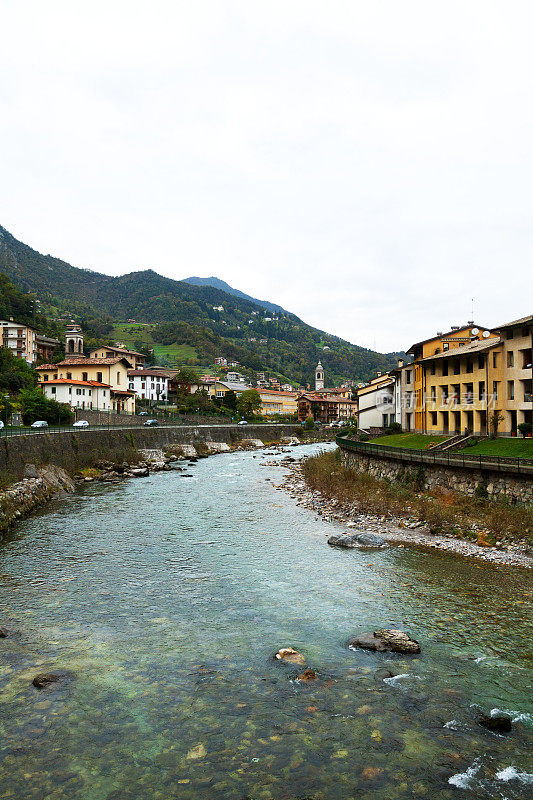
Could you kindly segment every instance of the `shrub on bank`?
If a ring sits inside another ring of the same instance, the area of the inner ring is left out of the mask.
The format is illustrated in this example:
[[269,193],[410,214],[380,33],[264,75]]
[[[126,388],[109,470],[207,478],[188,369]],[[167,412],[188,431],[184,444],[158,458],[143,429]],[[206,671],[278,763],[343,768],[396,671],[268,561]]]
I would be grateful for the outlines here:
[[488,545],[503,537],[525,540],[533,546],[533,508],[515,506],[501,500],[495,501],[482,496],[470,497],[458,493],[439,491],[421,491],[418,487],[421,475],[405,473],[402,481],[387,481],[359,471],[343,466],[340,460],[340,450],[306,458],[302,463],[302,472],[308,486],[315,491],[320,491],[326,498],[334,498],[346,504],[355,504],[361,513],[377,513],[383,515],[415,517],[429,526],[431,532],[476,539],[480,536],[474,532],[474,526],[488,530],[490,538]]

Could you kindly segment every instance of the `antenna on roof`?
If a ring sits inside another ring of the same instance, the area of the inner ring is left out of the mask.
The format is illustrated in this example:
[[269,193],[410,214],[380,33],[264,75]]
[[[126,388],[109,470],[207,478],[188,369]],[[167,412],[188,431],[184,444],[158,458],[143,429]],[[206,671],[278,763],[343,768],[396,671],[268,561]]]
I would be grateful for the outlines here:
[[473,320],[475,319],[474,312],[474,298],[472,298],[471,303],[472,301],[471,312],[471,319]]

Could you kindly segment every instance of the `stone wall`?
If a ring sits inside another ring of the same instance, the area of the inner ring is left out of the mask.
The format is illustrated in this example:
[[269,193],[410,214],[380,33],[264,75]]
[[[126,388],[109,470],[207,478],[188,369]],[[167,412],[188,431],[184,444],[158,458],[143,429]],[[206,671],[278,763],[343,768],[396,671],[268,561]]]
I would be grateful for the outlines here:
[[53,464],[71,473],[102,459],[116,460],[133,456],[138,449],[160,448],[172,444],[194,444],[200,442],[225,442],[231,445],[246,439],[259,439],[265,442],[275,441],[285,436],[292,436],[299,427],[295,424],[281,425],[264,424],[243,426],[217,425],[203,427],[191,426],[174,426],[118,430],[96,429],[79,429],[66,432],[31,434],[0,439],[0,475],[9,478],[12,482],[23,475],[25,465],[29,463],[38,465]]
[[440,489],[458,492],[474,497],[477,490],[485,496],[504,499],[529,505],[533,502],[533,482],[531,478],[508,475],[488,470],[474,470],[425,464],[417,465],[341,449],[341,458],[344,465],[360,471],[365,471],[377,478],[416,484],[425,489]]

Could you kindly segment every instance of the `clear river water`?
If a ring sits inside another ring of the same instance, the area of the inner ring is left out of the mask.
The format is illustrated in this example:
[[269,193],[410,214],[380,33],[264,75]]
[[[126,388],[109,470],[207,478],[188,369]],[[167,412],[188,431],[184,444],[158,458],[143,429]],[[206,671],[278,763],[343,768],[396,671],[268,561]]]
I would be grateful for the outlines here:
[[[22,522],[0,544],[0,624],[20,632],[0,641],[0,798],[55,800],[198,800],[371,800],[495,798],[511,800],[533,796],[533,724],[531,696],[532,586],[528,571],[494,566],[435,551],[394,546],[380,551],[344,551],[328,547],[325,537],[340,528],[318,518],[277,487],[286,473],[283,467],[266,467],[262,451],[217,455],[192,465],[186,473],[164,472],[114,485],[93,484]],[[345,644],[350,635],[380,627],[402,628],[421,643],[422,655],[412,657],[350,650]],[[319,678],[307,684],[296,679],[303,669],[275,661],[272,654],[285,645],[299,649]],[[514,720],[512,733],[501,736],[478,726],[478,714],[505,709]],[[36,672],[64,672],[63,681],[40,691],[31,684]],[[290,451],[299,455],[317,450],[317,445]]]

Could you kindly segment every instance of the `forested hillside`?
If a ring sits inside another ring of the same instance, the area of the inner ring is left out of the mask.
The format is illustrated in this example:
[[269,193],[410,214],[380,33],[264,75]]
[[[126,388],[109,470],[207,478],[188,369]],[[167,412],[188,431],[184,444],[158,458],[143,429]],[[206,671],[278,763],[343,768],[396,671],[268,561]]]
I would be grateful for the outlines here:
[[57,258],[39,253],[16,239],[0,226],[0,272],[4,273],[20,288],[35,294],[48,314],[74,316],[89,327],[94,335],[113,336],[113,324],[133,320],[141,326],[150,325],[149,339],[163,344],[190,347],[189,363],[200,366],[210,364],[217,354],[232,358],[251,369],[274,371],[294,382],[305,385],[313,379],[316,362],[320,358],[325,367],[329,384],[345,379],[366,380],[377,370],[386,370],[395,364],[397,354],[381,354],[352,344],[307,325],[296,316],[285,311],[269,312],[258,301],[226,293],[217,287],[193,285],[164,277],[150,269],[114,277],[75,267]]

